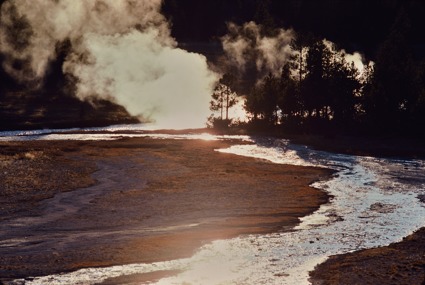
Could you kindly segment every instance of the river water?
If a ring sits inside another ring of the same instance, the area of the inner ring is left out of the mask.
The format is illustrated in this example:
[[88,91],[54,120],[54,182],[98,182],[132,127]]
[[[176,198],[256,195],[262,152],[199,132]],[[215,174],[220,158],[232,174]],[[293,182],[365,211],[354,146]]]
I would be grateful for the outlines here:
[[[284,139],[238,137],[217,137],[209,135],[150,135],[157,138],[196,139],[217,139],[238,138],[242,140],[249,140],[253,144],[241,144],[217,151],[265,159],[277,163],[324,167],[336,170],[335,174],[330,180],[317,182],[312,185],[329,193],[332,197],[329,203],[323,205],[312,215],[302,218],[299,224],[293,231],[263,235],[252,235],[226,240],[218,240],[204,246],[191,258],[148,264],[135,264],[102,268],[83,269],[69,273],[42,277],[26,280],[24,284],[95,284],[114,277],[167,270],[178,270],[182,272],[172,277],[163,278],[154,284],[309,284],[309,271],[332,255],[350,252],[362,249],[388,245],[397,242],[414,231],[425,226],[425,206],[419,199],[425,195],[425,161],[381,158],[338,154],[314,150],[302,145],[295,145]],[[67,130],[0,133],[0,140],[69,139],[115,139],[125,136],[147,136],[147,134],[134,132],[130,133],[122,132],[130,129],[125,126],[91,129],[89,133],[84,130],[78,130],[68,134]],[[16,284],[24,282],[16,279]]]

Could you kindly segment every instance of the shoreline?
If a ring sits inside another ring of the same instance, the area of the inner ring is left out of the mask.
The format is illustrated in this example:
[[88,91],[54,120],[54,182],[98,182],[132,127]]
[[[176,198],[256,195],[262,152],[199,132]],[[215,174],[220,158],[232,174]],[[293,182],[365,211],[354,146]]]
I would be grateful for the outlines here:
[[[385,284],[398,284],[421,285],[425,284],[425,227],[421,227],[403,238],[401,241],[392,243],[386,246],[360,250],[349,253],[334,255],[330,256],[326,261],[315,266],[314,270],[309,273],[311,285],[316,285]],[[341,136],[333,137],[301,135],[283,136],[293,142],[299,144],[307,145],[314,149],[338,153],[362,156],[369,156],[402,159],[425,160],[425,146],[421,139],[387,138],[368,138]]]
[[[299,134],[285,133],[279,130],[275,131],[262,132],[250,131],[244,128],[230,128],[226,130],[220,130],[204,127],[206,128],[172,129],[159,129],[133,130],[128,130],[123,133],[128,134],[166,134],[168,135],[203,134],[207,133],[213,135],[243,135],[255,137],[269,137],[286,139],[296,144],[306,145],[314,149],[327,151],[337,153],[364,156],[368,156],[396,158],[425,159],[425,142],[424,138],[407,138],[388,135],[389,136],[363,136],[337,135]],[[123,124],[113,125],[104,124],[82,127],[82,129],[99,128],[107,128],[116,126],[120,126]],[[85,131],[85,133],[96,133],[105,134],[122,133],[122,131]],[[42,130],[35,128],[21,128],[21,132]],[[81,131],[69,129],[70,131],[58,132],[65,134],[79,133]],[[63,126],[64,128],[59,127],[58,129],[62,130],[73,126]],[[2,130],[1,132],[14,132],[10,130]],[[55,134],[55,128],[52,128],[52,134]],[[140,124],[128,124],[131,126]]]
[[424,227],[405,237],[402,241],[391,244],[387,246],[361,250],[350,253],[330,256],[326,261],[316,266],[314,271],[310,272],[310,281],[312,285],[328,285],[351,284],[398,284],[421,285],[425,283],[425,227]]
[[[28,209],[15,212],[9,210],[9,217],[0,221],[0,227],[28,215],[30,224],[15,228],[2,236],[2,240],[16,239],[29,235],[27,241],[0,248],[0,274],[4,280],[72,271],[81,268],[169,260],[190,256],[201,246],[213,240],[240,236],[245,234],[268,233],[289,230],[299,223],[299,218],[314,212],[320,205],[328,201],[329,196],[320,190],[309,187],[312,182],[329,176],[331,172],[325,169],[275,164],[250,158],[217,152],[213,149],[228,147],[233,142],[186,140],[157,140],[145,138],[134,138],[115,141],[82,142],[76,141],[65,141],[49,142],[44,141],[0,143],[1,163],[9,165],[9,171],[14,171],[13,164],[18,175],[10,182],[9,197],[0,197],[11,205],[25,204]],[[45,196],[39,197],[39,202],[34,203],[34,192],[21,193],[20,200],[13,202],[15,183],[21,183],[24,175],[29,189],[31,185],[40,185],[30,171],[19,172],[19,167],[32,170],[34,175],[41,175],[35,169],[61,169],[66,175],[58,175],[44,184]],[[75,201],[77,196],[84,202],[65,204],[65,215],[48,205],[46,198],[57,195],[55,187],[46,187],[55,180],[79,182],[72,184],[80,190],[64,189],[64,201]],[[76,173],[81,165],[87,166],[83,171]],[[45,219],[46,213],[55,219]],[[86,196],[88,191],[94,196]],[[32,163],[35,168],[28,168]]]
[[[425,280],[425,268],[420,264],[425,264],[425,258],[422,256],[425,251],[425,241],[423,246],[416,241],[425,239],[425,228],[421,228],[416,232],[408,236],[398,243],[393,243],[388,246],[386,246],[358,251],[351,253],[332,256],[325,262],[318,265],[316,269],[310,273],[311,281],[314,284],[341,284],[341,280],[344,280],[344,284],[357,284],[359,280],[373,280],[370,284],[375,284],[384,282],[388,276],[394,276],[400,281],[390,284],[422,284],[421,280]],[[113,156],[118,156],[125,153],[128,149],[135,149],[139,148],[159,151],[161,147],[150,145],[141,147],[136,145],[139,141],[152,139],[142,139],[123,139],[121,147],[118,144],[110,145],[111,142],[100,142],[99,148],[96,146],[99,142],[66,142],[63,147],[60,141],[53,143],[53,151],[56,151],[75,154],[83,149],[90,148],[96,148],[105,150],[114,149],[122,149]],[[37,155],[38,148],[46,149],[42,142],[37,142],[24,147],[25,143],[15,143],[20,147],[18,152],[14,155],[21,160],[27,156]],[[216,238],[226,238],[223,231],[218,232],[214,230],[209,232],[204,227],[205,237],[197,236],[207,242],[215,239],[206,240],[212,236],[217,236]],[[0,143],[0,149],[5,149],[9,156],[18,149],[11,142],[9,146],[10,151],[3,147],[9,143]],[[104,284],[119,284],[120,280],[133,280],[129,277],[124,279],[116,279],[108,281]],[[146,275],[133,276],[135,281],[149,279],[150,274]],[[169,275],[173,273],[165,272],[165,273],[152,274],[154,279]],[[230,234],[229,238],[235,235],[246,234],[251,232],[233,233],[226,228],[226,233]],[[209,142],[213,144],[218,143],[225,147],[231,144],[228,142]],[[248,229],[252,230],[257,226],[255,221]],[[416,258],[406,258],[406,253],[409,253]],[[327,145],[322,143],[322,147],[317,147],[317,149],[325,149]],[[92,156],[94,152],[86,152],[85,155]],[[184,234],[179,236],[183,239],[188,239]],[[369,155],[363,152],[356,154],[363,155]],[[343,144],[339,147],[344,148],[348,145]],[[235,226],[235,223],[230,223],[230,227]],[[411,278],[415,275],[414,279],[403,279],[400,278]],[[157,244],[163,244],[165,241],[158,242]],[[57,144],[60,150],[54,148]],[[296,142],[302,143],[302,141],[292,140]],[[91,267],[86,264],[82,267]],[[225,173],[230,173],[227,168]],[[328,147],[327,151],[333,151]],[[276,228],[270,231],[271,232],[276,231]],[[375,272],[378,268],[380,273]],[[349,139],[345,142],[350,143]],[[314,140],[319,139],[316,136]],[[65,155],[64,158],[70,158]],[[83,157],[80,155],[79,160]],[[265,233],[261,231],[257,233]],[[419,281],[415,283],[411,281]],[[182,257],[187,256],[183,254]]]

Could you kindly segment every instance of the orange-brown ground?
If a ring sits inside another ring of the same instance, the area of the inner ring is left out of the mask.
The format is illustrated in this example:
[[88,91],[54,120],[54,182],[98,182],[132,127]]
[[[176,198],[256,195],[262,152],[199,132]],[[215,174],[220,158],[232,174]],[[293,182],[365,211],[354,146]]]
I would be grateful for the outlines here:
[[350,284],[373,285],[377,284],[396,285],[406,284],[407,285],[420,285],[425,284],[425,229],[421,229],[401,242],[393,244],[387,247],[383,247],[365,250],[343,255],[333,256],[324,263],[319,265],[311,274],[313,285],[335,285]]
[[[214,149],[227,147],[231,142],[188,140],[159,140],[141,138],[101,142],[45,141],[0,143],[0,191],[1,213],[0,226],[11,224],[18,218],[28,216],[28,226],[2,231],[3,242],[21,237],[27,242],[0,246],[0,275],[4,281],[8,278],[43,275],[87,267],[167,260],[191,255],[199,246],[215,239],[234,237],[243,234],[260,233],[289,230],[299,222],[298,218],[311,213],[328,200],[326,194],[307,185],[318,179],[326,179],[331,173],[327,170],[316,168],[273,164],[262,160],[215,152]],[[67,207],[56,209],[56,199],[66,191],[63,201]],[[136,278],[158,278],[142,276]]]

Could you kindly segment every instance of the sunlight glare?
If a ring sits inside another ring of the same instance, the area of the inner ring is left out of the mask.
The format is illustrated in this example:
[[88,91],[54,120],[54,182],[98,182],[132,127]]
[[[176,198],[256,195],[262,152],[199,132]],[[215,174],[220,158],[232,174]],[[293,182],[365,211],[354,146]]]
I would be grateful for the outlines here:
[[233,122],[247,122],[248,120],[248,115],[244,108],[246,100],[246,98],[242,96],[241,96],[235,105],[229,111],[229,117],[233,119]]

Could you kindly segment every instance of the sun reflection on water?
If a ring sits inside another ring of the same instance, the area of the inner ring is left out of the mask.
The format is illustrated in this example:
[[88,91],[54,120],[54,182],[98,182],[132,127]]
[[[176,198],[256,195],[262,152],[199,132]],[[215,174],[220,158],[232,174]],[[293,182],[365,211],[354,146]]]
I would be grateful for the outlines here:
[[[338,170],[338,174],[328,181],[316,182],[314,186],[330,193],[333,197],[330,203],[324,205],[312,215],[301,219],[301,225],[294,231],[263,235],[250,235],[227,240],[218,240],[204,246],[191,258],[148,264],[134,264],[104,268],[91,268],[65,274],[37,278],[24,284],[30,285],[41,284],[95,284],[113,277],[169,270],[182,270],[179,274],[148,284],[203,284],[308,284],[309,271],[332,254],[339,254],[365,248],[381,246],[397,241],[424,225],[425,208],[416,197],[425,192],[425,185],[417,182],[398,181],[396,189],[389,191],[398,176],[411,174],[424,176],[425,161],[399,161],[369,157],[359,157],[334,154],[311,150],[305,147],[291,145],[288,141],[279,140],[277,148],[275,144],[268,145],[259,143],[248,145],[233,146],[221,151],[271,160],[276,163],[283,163],[327,167]],[[205,134],[151,136],[158,138],[193,139],[214,140],[226,138]],[[249,141],[249,137],[238,137]]]

